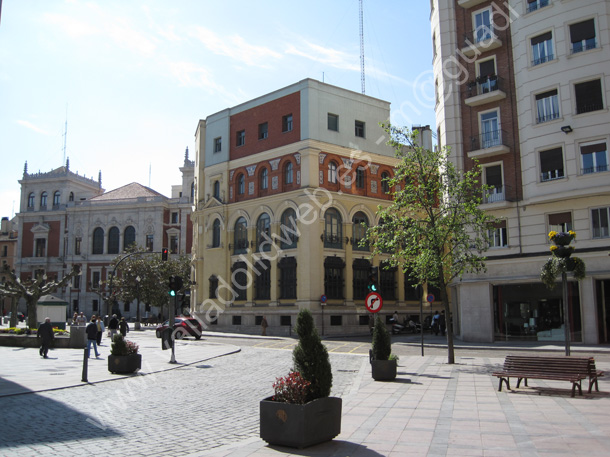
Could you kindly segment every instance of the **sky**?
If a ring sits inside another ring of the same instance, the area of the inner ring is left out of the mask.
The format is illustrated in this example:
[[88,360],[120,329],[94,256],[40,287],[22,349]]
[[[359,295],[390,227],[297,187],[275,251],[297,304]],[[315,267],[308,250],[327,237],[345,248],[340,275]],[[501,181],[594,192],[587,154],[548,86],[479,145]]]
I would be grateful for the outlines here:
[[[172,185],[181,184],[180,168],[187,146],[194,160],[194,134],[199,119],[307,78],[311,78],[361,93],[359,0],[312,0],[293,2],[274,0],[171,0],[2,0],[0,32],[0,216],[10,217],[19,212],[20,184],[26,160],[29,173],[48,172],[69,162],[71,171],[97,180],[100,171],[106,192],[136,181],[170,197]],[[391,122],[402,126],[431,125],[434,133],[434,97],[429,2],[421,0],[363,0],[363,17],[366,95],[391,102]]]

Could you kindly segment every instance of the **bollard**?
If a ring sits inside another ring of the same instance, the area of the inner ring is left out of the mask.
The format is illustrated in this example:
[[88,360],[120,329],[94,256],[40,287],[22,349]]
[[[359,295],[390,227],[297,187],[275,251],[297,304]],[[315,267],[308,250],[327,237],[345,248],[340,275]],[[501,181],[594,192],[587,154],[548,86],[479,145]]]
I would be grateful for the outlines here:
[[88,382],[88,352],[86,348],[84,350],[83,364],[82,377],[82,382]]

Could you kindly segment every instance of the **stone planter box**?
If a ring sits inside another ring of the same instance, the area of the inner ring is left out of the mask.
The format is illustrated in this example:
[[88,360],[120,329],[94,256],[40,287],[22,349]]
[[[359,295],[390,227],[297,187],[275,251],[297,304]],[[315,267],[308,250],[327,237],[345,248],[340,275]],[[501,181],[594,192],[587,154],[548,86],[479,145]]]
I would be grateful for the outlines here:
[[396,379],[397,369],[397,362],[394,358],[393,360],[371,360],[372,372],[372,376],[375,381],[388,381]]
[[331,440],[341,432],[342,399],[337,397],[330,397],[320,398],[303,405],[271,401],[272,396],[260,401],[260,437],[269,444],[299,448],[303,448]]
[[[0,334],[0,346],[18,347],[37,348],[40,346],[38,338],[34,335]],[[71,348],[70,343],[70,336],[55,336],[52,348]]]
[[142,357],[141,354],[131,354],[133,355],[122,356],[108,355],[108,369],[111,373],[122,374],[129,374],[134,373],[141,368],[141,361]]

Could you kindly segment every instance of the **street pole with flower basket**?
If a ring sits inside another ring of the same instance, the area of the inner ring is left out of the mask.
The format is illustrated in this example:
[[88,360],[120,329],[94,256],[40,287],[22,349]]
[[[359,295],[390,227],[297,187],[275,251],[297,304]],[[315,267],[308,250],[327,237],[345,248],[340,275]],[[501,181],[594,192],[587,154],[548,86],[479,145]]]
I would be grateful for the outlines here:
[[561,272],[562,284],[562,295],[564,322],[565,348],[565,355],[570,356],[570,327],[568,297],[568,291],[567,272],[573,272],[575,279],[580,280],[584,279],[586,272],[586,268],[584,263],[581,258],[571,256],[575,248],[569,244],[576,238],[576,233],[571,230],[567,232],[560,232],[552,231],[547,235],[553,244],[550,248],[552,255],[543,266],[540,277],[542,282],[550,289],[554,288],[556,284],[556,278]]

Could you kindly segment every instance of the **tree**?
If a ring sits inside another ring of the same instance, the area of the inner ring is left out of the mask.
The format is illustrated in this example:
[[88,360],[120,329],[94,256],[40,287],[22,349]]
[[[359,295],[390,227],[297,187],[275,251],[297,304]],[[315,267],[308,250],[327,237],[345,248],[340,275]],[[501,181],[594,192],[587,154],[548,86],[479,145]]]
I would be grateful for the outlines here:
[[74,277],[80,274],[80,267],[77,265],[73,265],[72,270],[60,280],[48,280],[46,275],[39,275],[34,279],[30,279],[22,282],[16,275],[15,271],[5,265],[3,271],[8,277],[6,281],[0,285],[0,295],[14,297],[15,299],[12,306],[11,326],[14,326],[13,317],[16,317],[16,302],[21,298],[25,299],[27,306],[27,324],[29,328],[37,328],[37,313],[36,306],[40,297],[53,293],[58,289],[67,286]]
[[[162,309],[169,304],[168,285],[168,278],[173,275],[177,275],[183,277],[183,286],[180,294],[191,287],[191,260],[190,256],[185,255],[163,261],[160,255],[149,251],[141,247],[131,247],[125,255],[119,256],[113,260],[112,264],[116,270],[112,285],[112,293],[113,299],[129,302],[137,300]],[[139,304],[138,306],[138,322],[139,318]]]
[[[391,253],[388,266],[399,267],[418,283],[435,286],[440,290],[441,300],[447,316],[451,316],[447,291],[447,286],[455,279],[467,273],[477,273],[485,270],[485,258],[481,255],[488,249],[488,230],[493,229],[495,219],[480,209],[481,197],[486,188],[480,181],[481,170],[477,162],[470,171],[458,171],[449,158],[448,148],[442,148],[432,151],[419,146],[417,139],[418,131],[414,132],[388,124],[382,126],[390,136],[389,144],[393,146],[400,161],[393,177],[388,180],[388,185],[396,190],[392,192],[393,202],[388,208],[378,207],[379,225],[368,229],[366,239],[373,247],[373,254]],[[448,363],[454,363],[453,332],[448,318],[447,332],[448,350]]]

